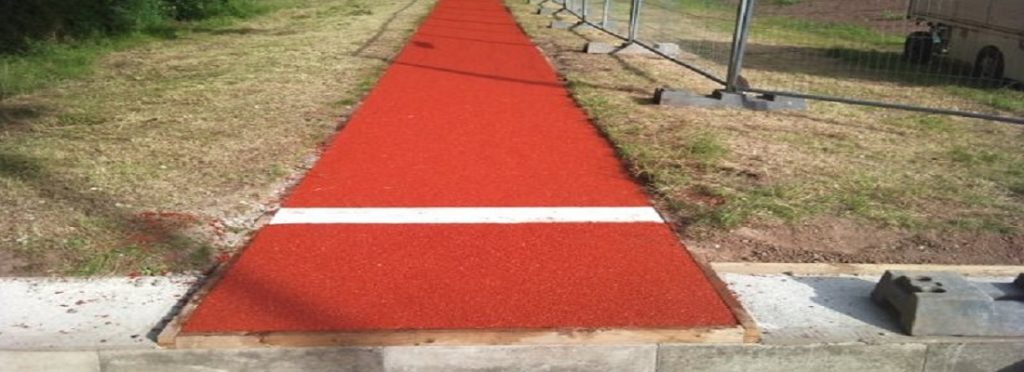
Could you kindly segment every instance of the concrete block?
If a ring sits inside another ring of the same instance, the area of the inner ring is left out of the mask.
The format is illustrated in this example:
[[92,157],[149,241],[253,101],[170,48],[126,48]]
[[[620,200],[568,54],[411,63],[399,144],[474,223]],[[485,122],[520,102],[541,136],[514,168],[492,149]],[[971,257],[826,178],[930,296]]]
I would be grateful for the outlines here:
[[613,52],[620,47],[609,43],[601,42],[589,42],[585,45],[584,52],[588,54],[609,54]]
[[98,354],[94,351],[84,352],[34,352],[0,351],[0,372],[99,372],[101,369]]
[[434,346],[422,347],[393,347],[384,350],[385,370],[389,372],[531,371],[594,371],[655,372],[656,345],[619,346],[613,345],[547,346],[506,346],[454,347]]
[[928,346],[927,357],[924,372],[955,372],[1024,371],[1024,342],[993,342],[987,343],[932,344]]
[[701,107],[726,107],[745,108],[760,111],[791,110],[807,110],[807,105],[805,100],[793,97],[764,95],[760,96],[752,96],[740,93],[731,93],[719,90],[705,96],[682,90],[675,90],[664,88],[658,88],[654,94],[654,100],[657,104],[678,106]]
[[822,371],[835,372],[858,372],[869,371],[874,372],[919,371],[924,362],[926,346],[919,344],[851,345],[766,346],[762,345],[663,345],[658,349],[658,372],[700,372],[704,371],[727,372],[745,372],[749,371],[766,372]]
[[681,49],[679,45],[674,43],[669,43],[659,42],[654,44],[654,45],[658,51],[674,58],[679,56]]
[[[645,48],[637,44],[622,44],[616,45],[603,42],[588,42],[583,50],[589,54],[607,54],[636,55],[642,55],[655,56],[656,54]],[[678,56],[680,52],[679,45],[672,43],[654,43],[653,45],[656,50],[670,57],[674,58]]]
[[1006,283],[1002,285],[986,284],[975,286],[958,274],[947,272],[918,272],[890,271],[885,273],[872,293],[872,299],[877,303],[893,310],[904,330],[914,336],[928,335],[933,336],[1007,336],[1024,335],[1024,292],[1014,285]]
[[541,7],[537,9],[537,14],[542,15],[552,15],[559,11],[560,9],[545,7]]
[[[197,278],[193,276],[123,278],[0,278],[0,350],[86,350],[100,348],[153,348],[153,344],[146,336],[161,322],[181,297],[185,296]],[[14,324],[26,324],[32,327],[15,327]]]
[[553,29],[557,29],[564,30],[570,29],[577,25],[578,24],[574,22],[560,21],[555,20],[557,21],[552,21],[549,27]]
[[984,335],[995,336],[1024,336],[1024,286],[1020,286],[1016,280],[1015,282],[971,282],[971,284],[989,296],[992,302],[992,312],[987,326],[988,330]]
[[594,22],[603,28],[611,30],[619,25],[617,21],[610,19],[605,23],[603,24],[602,25],[601,21],[596,21]]
[[312,348],[266,349],[212,350],[168,350],[100,352],[100,364],[104,372],[134,372],[138,371],[157,372],[196,371],[245,371],[249,372],[274,371],[343,371],[376,372],[383,371],[381,354],[379,350],[360,348]]

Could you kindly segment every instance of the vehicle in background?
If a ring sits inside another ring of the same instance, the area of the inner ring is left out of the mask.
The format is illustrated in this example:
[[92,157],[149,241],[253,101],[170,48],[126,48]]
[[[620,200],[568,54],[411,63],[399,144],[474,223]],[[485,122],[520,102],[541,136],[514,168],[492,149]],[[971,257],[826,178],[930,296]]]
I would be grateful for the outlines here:
[[905,40],[903,58],[914,63],[927,63],[936,55],[944,55],[951,59],[972,65],[972,75],[985,81],[994,82],[1009,79],[1024,83],[1024,0],[910,0],[907,18],[928,25],[929,31],[912,32]]

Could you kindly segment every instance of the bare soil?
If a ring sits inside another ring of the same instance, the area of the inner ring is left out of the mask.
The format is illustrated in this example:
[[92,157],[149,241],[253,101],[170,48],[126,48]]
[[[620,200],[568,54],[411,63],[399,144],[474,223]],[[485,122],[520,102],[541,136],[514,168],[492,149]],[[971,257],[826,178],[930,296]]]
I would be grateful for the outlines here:
[[1024,264],[1024,235],[983,232],[945,231],[914,231],[879,228],[840,218],[822,218],[789,225],[753,224],[725,233],[716,233],[701,237],[685,237],[691,251],[708,261],[730,262],[735,261],[772,262],[886,263],[1019,265]]
[[791,17],[796,19],[862,25],[880,32],[891,32],[908,28],[913,23],[905,18],[909,4],[909,0],[871,0],[855,1],[833,0],[803,0],[793,3],[767,0],[758,2],[757,14],[766,15]]

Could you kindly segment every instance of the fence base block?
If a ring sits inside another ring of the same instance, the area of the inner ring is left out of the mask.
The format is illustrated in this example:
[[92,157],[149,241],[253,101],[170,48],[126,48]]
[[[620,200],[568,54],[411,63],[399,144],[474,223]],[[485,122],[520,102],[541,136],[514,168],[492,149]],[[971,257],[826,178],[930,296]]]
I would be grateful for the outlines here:
[[[592,41],[586,44],[584,51],[589,54],[609,54],[632,55],[645,55],[654,56],[657,55],[646,48],[635,43],[629,43],[614,45],[609,43]],[[653,43],[654,48],[659,52],[673,58],[678,56],[680,52],[679,45],[672,43],[659,43]]]
[[745,108],[760,111],[791,110],[803,111],[807,109],[807,102],[801,98],[773,95],[752,96],[740,93],[733,93],[717,90],[710,95],[701,95],[686,91],[660,88],[655,91],[654,100],[657,104],[664,105],[699,107],[732,107]]
[[901,325],[909,334],[916,336],[1024,336],[1024,285],[1020,285],[1021,279],[1014,283],[971,283],[958,274],[950,272],[927,272],[887,271],[870,296],[875,302],[893,311]]
[[541,7],[537,9],[537,14],[542,15],[552,15],[559,11],[561,9],[545,7]]
[[590,25],[585,23],[579,22],[553,21],[552,21],[549,27],[553,29],[568,30],[590,30],[595,29]]

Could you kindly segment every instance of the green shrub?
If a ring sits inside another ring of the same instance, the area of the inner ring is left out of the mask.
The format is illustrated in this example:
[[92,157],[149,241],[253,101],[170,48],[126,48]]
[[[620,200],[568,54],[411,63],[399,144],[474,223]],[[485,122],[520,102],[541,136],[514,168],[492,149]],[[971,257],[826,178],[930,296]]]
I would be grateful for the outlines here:
[[34,41],[55,41],[60,42],[120,34],[156,28],[169,21],[195,20],[224,15],[243,15],[248,0],[2,0],[0,4],[0,53],[24,52],[29,50]]
[[237,1],[225,0],[163,0],[167,15],[176,20],[196,20],[214,16],[229,15],[237,15],[241,13],[241,9]]

